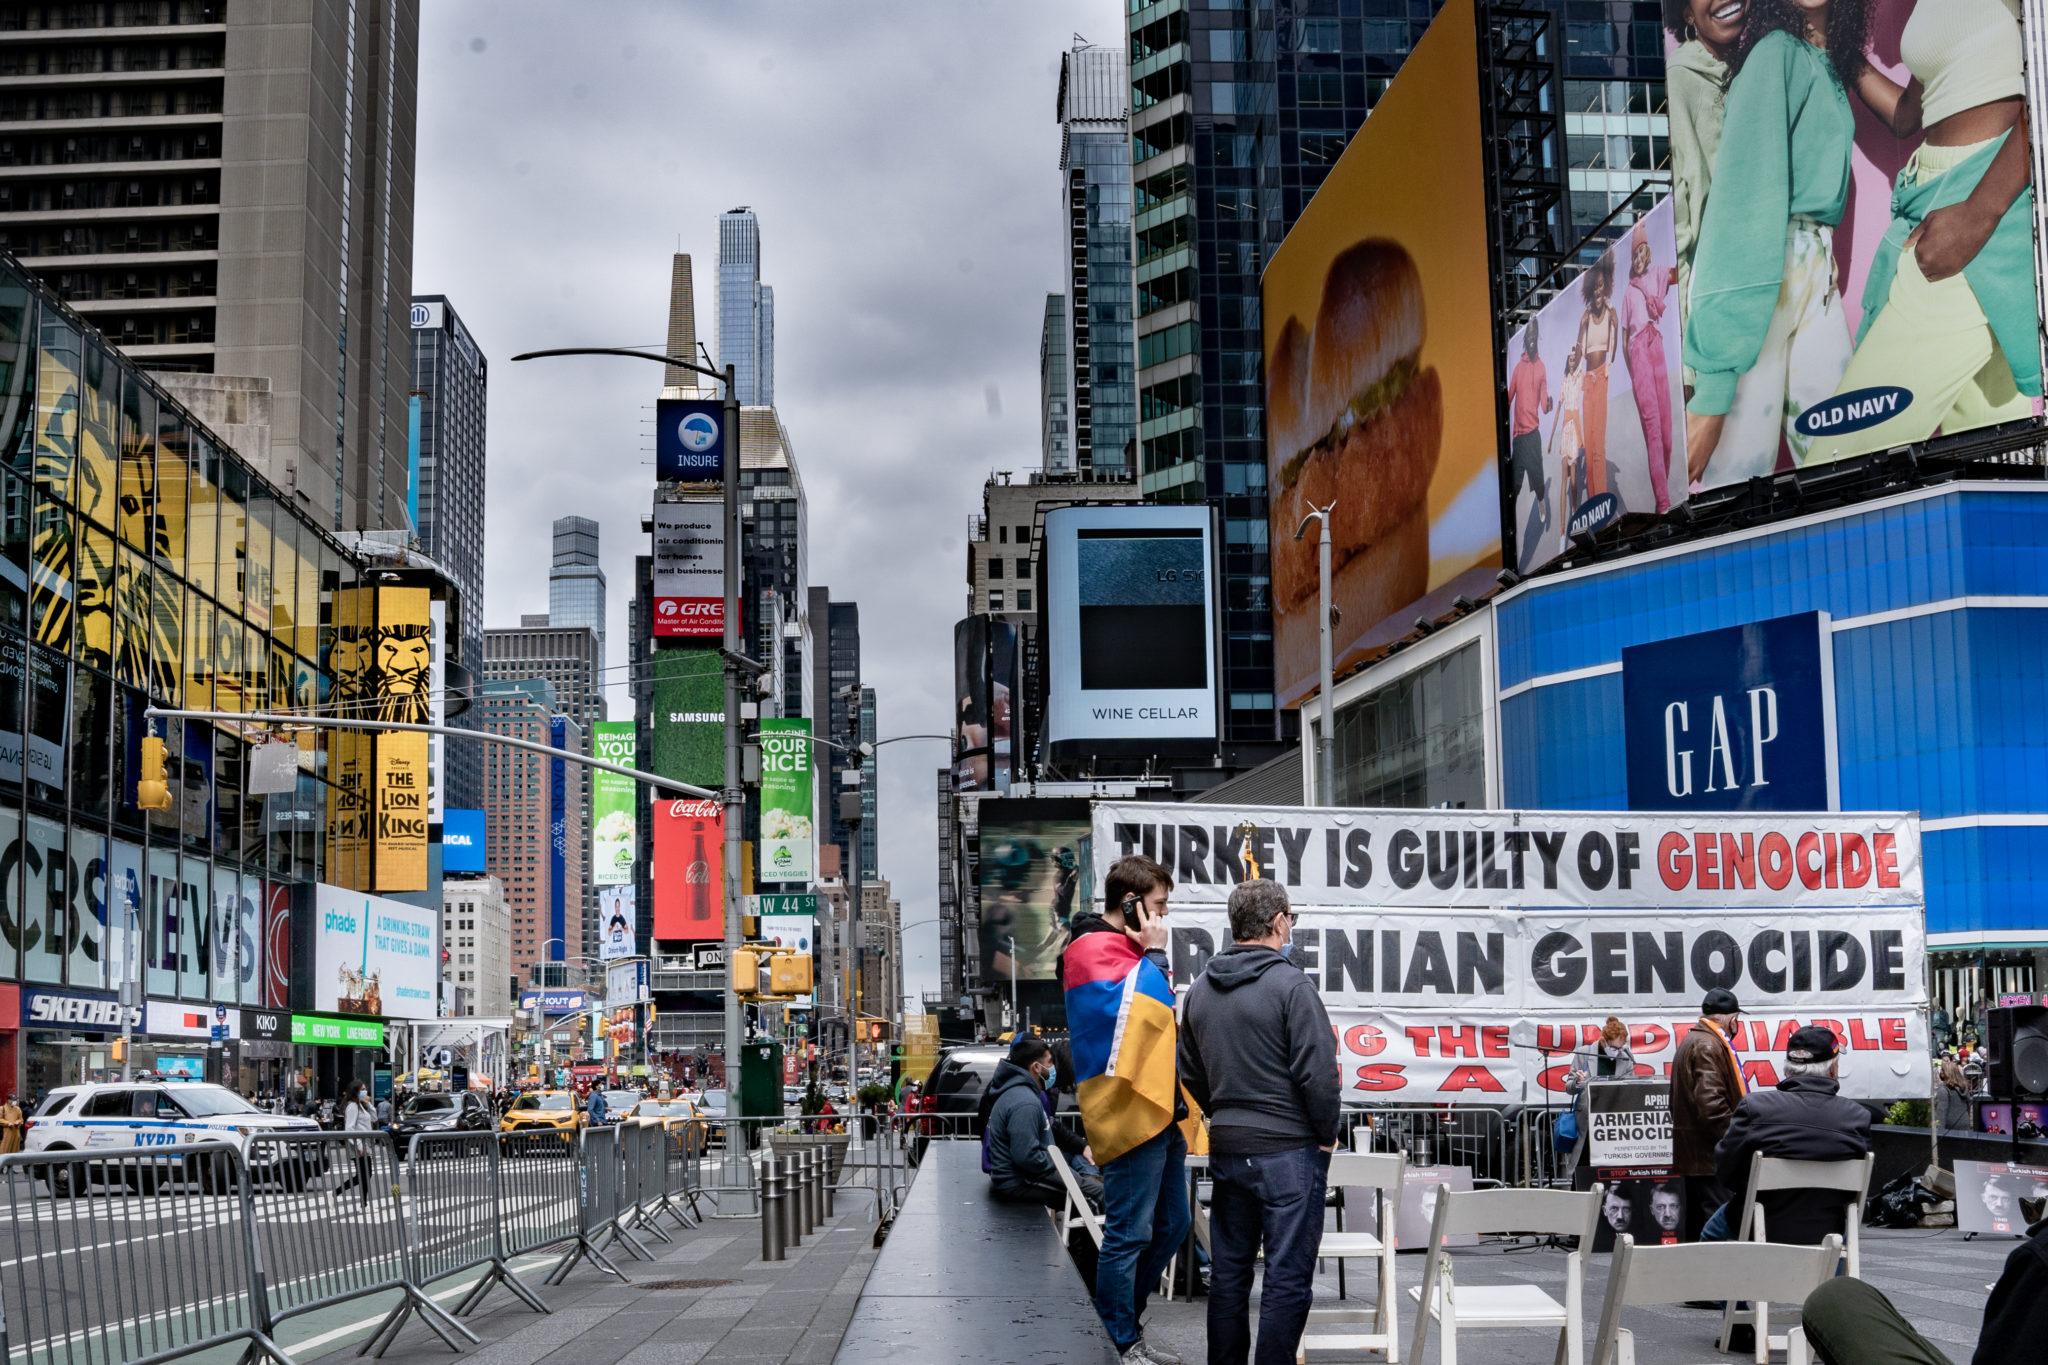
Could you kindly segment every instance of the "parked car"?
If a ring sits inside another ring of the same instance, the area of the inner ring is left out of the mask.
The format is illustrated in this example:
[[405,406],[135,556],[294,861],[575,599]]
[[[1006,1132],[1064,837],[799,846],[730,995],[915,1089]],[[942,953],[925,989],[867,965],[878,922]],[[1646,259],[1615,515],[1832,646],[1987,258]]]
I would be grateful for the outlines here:
[[993,1078],[997,1065],[1008,1056],[1008,1047],[997,1045],[960,1045],[941,1052],[923,1086],[924,1112],[940,1117],[922,1126],[932,1136],[979,1136],[975,1121],[981,1096]]
[[484,1096],[466,1091],[417,1095],[410,1099],[391,1124],[390,1131],[401,1158],[405,1157],[412,1138],[417,1135],[491,1131],[496,1124]]
[[[111,1156],[130,1149],[155,1156],[194,1143],[217,1143],[241,1149],[257,1182],[279,1181],[291,1188],[325,1167],[325,1152],[319,1148],[295,1148],[261,1140],[267,1136],[320,1131],[313,1120],[262,1113],[240,1095],[217,1084],[198,1082],[142,1083],[85,1083],[53,1090],[27,1121],[24,1151],[33,1152],[93,1151]],[[226,1189],[227,1170],[193,1157],[177,1163],[91,1168],[68,1164],[49,1164],[37,1171],[55,1197],[70,1198],[92,1179],[114,1170],[144,1194],[175,1180],[195,1180],[206,1190]]]

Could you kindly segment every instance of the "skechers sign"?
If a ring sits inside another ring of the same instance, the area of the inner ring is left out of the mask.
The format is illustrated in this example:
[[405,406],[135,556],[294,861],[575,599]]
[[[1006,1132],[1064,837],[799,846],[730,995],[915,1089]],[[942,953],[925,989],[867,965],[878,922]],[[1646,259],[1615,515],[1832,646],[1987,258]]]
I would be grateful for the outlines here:
[[[25,988],[21,997],[21,1025],[27,1028],[71,1027],[91,1031],[120,1031],[123,1021],[123,1008],[116,999]],[[138,1031],[142,1029],[143,1013],[141,1007],[128,1007],[129,1020]]]
[[657,479],[665,481],[715,481],[722,477],[723,403],[714,400],[660,399],[657,403]]
[[1826,613],[1806,613],[1625,648],[1622,655],[1629,807],[1635,810],[1835,810],[1832,650]]

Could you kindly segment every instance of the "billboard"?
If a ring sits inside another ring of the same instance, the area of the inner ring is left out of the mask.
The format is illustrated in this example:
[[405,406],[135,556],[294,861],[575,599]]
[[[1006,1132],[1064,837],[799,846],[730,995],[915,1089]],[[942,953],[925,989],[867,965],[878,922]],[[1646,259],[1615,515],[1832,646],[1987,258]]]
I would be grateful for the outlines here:
[[1100,802],[1094,807],[1091,851],[1098,885],[1116,857],[1143,852],[1167,864],[1176,881],[1169,902],[1169,954],[1176,984],[1189,981],[1230,938],[1225,904],[1235,885],[1256,874],[1282,883],[1296,909],[1291,956],[1319,989],[1336,1031],[1346,1093],[1356,1099],[1397,1097],[1513,1103],[1561,1090],[1570,1050],[1597,1038],[1609,1014],[1628,1025],[1636,1061],[1663,1075],[1708,988],[1733,989],[1742,1004],[1741,1027],[1731,1039],[1752,1089],[1777,1083],[1793,1030],[1824,1023],[1843,1040],[1843,1093],[1856,1098],[1896,1098],[1923,1090],[1928,1058],[1925,919],[1918,819],[1910,815],[1810,813],[1754,815],[1520,811],[1326,810]]
[[608,1006],[617,1007],[644,1003],[651,998],[649,991],[649,963],[644,959],[619,962],[607,968],[605,1001]]
[[1262,277],[1275,684],[1280,705],[1293,704],[1314,687],[1317,673],[1318,546],[1315,528],[1298,541],[1294,534],[1311,507],[1331,506],[1333,603],[1341,618],[1334,644],[1337,671],[1411,631],[1414,618],[1463,594],[1479,598],[1499,568],[1501,531],[1493,337],[1474,11],[1468,2],[1444,7],[1272,257]]
[[1053,745],[1085,740],[1092,752],[1110,747],[1142,752],[1213,745],[1218,732],[1215,577],[1211,510],[1196,506],[1116,506],[1055,508],[1045,514],[1042,547],[1047,648],[1046,740]]
[[602,887],[597,894],[599,921],[599,958],[605,962],[633,956],[635,951],[636,889],[631,884]]
[[726,693],[723,665],[716,650],[708,648],[679,648],[656,651],[652,661],[652,770],[659,775],[714,789],[723,783]]
[[[633,778],[600,770],[592,770],[592,858],[593,882],[600,887],[632,883],[636,850],[636,784]],[[627,767],[637,767],[636,727],[633,722],[594,722],[593,731],[595,758]]]
[[1505,365],[1510,403],[1509,512],[1517,570],[1525,575],[1563,554],[1574,535],[1594,533],[1632,511],[1662,513],[1688,496],[1682,443],[1684,402],[1675,280],[1674,202],[1667,197],[1509,340]]
[[757,875],[764,881],[809,883],[815,879],[816,857],[812,723],[808,718],[763,719],[760,723],[761,773],[760,798],[760,844]]
[[[340,884],[383,890],[415,891],[427,889],[430,790],[427,734],[339,732],[328,738],[330,784],[327,817],[328,874]],[[423,724],[433,723],[430,591],[423,587],[384,586],[336,590],[332,595],[332,630],[327,632],[328,665],[334,680],[331,701],[337,712],[383,721]]]
[[[1714,488],[2033,415],[2041,392],[2039,324],[2017,5],[1981,4],[1956,9],[1926,0],[1873,0],[1822,50],[1788,30],[1802,11],[1748,11],[1746,22],[1672,32],[1670,122],[1686,391],[1684,450],[1694,489]],[[1797,146],[1793,158],[1717,158],[1715,146]],[[1811,121],[1785,93],[1792,89],[1826,92]]]
[[433,1018],[438,1014],[439,961],[438,908],[428,908],[324,884],[295,888],[293,946],[295,967],[293,975],[293,1009],[341,1015],[365,1015],[392,1018]]
[[722,806],[713,800],[661,799],[653,802],[653,938],[666,942],[725,938],[724,877],[724,823]]
[[656,464],[658,481],[719,481],[723,475],[723,401],[661,398],[657,400]]
[[954,633],[955,708],[953,785],[957,791],[1007,790],[1015,772],[1014,699],[1018,637],[1015,625],[985,613],[957,621]]
[[657,638],[722,638],[724,629],[724,522],[722,501],[702,500],[654,503],[653,512],[652,559],[653,635]]
[[1086,801],[999,799],[979,802],[980,952],[982,981],[1000,985],[1010,977],[1013,967],[1019,981],[1051,981],[1068,937],[1072,916],[1089,908],[1092,896],[1091,824]]
[[485,811],[449,807],[444,811],[442,844],[444,873],[482,875],[486,870],[487,837]]

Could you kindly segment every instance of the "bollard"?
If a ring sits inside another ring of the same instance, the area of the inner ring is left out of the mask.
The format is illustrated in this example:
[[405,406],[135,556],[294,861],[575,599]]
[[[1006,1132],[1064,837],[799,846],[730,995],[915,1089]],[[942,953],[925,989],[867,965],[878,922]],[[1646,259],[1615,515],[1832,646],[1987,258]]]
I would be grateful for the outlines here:
[[825,1154],[821,1187],[821,1221],[828,1222],[834,1217],[834,1192],[829,1149]]
[[760,1191],[762,1249],[761,1254],[763,1262],[782,1261],[785,1256],[785,1244],[783,1219],[783,1180],[779,1162],[773,1156],[764,1158],[762,1165]]
[[791,1206],[792,1244],[798,1243],[812,1232],[808,1210],[810,1175],[807,1151],[800,1151],[788,1160],[795,1173]]
[[782,1159],[786,1177],[787,1194],[784,1203],[784,1225],[786,1233],[786,1244],[793,1249],[800,1246],[805,1231],[802,1208],[804,1179],[801,1157],[791,1156]]
[[806,1151],[806,1181],[804,1207],[806,1235],[814,1235],[821,1221],[820,1215],[821,1201],[820,1195],[821,1173],[819,1158],[822,1153],[822,1148],[812,1147]]

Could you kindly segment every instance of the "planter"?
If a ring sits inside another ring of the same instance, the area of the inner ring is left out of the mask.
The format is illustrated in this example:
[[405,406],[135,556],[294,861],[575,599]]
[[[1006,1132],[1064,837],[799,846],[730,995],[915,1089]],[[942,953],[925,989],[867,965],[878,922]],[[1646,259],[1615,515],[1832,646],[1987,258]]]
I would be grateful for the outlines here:
[[796,1134],[774,1133],[769,1135],[771,1150],[778,1158],[799,1156],[809,1149],[823,1147],[827,1155],[827,1171],[830,1182],[835,1185],[839,1183],[849,1139],[845,1134]]

